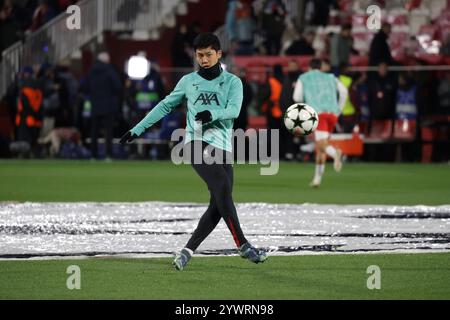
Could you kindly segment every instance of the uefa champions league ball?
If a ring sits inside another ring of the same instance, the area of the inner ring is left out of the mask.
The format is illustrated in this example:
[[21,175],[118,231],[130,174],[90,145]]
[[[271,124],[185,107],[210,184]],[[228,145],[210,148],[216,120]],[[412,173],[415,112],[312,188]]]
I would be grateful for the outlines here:
[[284,124],[288,131],[297,136],[305,136],[310,134],[315,131],[317,127],[319,122],[319,118],[317,112],[310,106],[304,103],[297,103],[287,108],[284,118]]

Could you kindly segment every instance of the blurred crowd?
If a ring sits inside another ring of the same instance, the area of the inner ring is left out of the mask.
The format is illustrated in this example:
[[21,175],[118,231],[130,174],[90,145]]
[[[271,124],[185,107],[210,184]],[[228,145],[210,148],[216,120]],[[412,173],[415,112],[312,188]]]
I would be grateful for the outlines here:
[[237,55],[315,55],[316,51],[313,46],[314,41],[316,36],[314,27],[327,25],[331,9],[339,9],[338,1],[332,0],[306,1],[305,10],[306,19],[305,24],[311,27],[303,32],[299,30],[294,21],[298,12],[288,12],[285,1],[281,0],[229,0],[225,21],[226,32],[231,43],[231,51]]
[[[166,91],[156,63],[152,64],[150,72],[143,80],[132,80],[124,72],[113,65],[107,52],[100,52],[87,75],[78,80],[71,71],[67,62],[54,65],[45,62],[37,70],[31,67],[24,67],[19,74],[17,82],[11,87],[0,105],[2,128],[10,131],[1,135],[0,143],[3,157],[5,153],[25,157],[50,157],[97,159],[127,158],[143,156],[135,146],[126,152],[113,143],[113,138],[119,136],[140,120],[165,97]],[[160,154],[167,151],[166,141],[170,139],[173,130],[184,126],[182,106],[180,108],[168,116],[143,137],[155,141],[161,140],[165,142],[157,149],[150,150],[155,158]],[[105,139],[100,145],[96,142],[101,137]],[[14,140],[6,139],[14,135]]]
[[[122,146],[113,143],[113,138],[118,137],[145,116],[173,88],[164,80],[168,75],[162,76],[156,62],[151,62],[151,72],[143,80],[132,80],[121,70],[112,65],[108,54],[104,52],[99,54],[89,73],[80,79],[75,78],[67,64],[52,65],[45,63],[37,70],[30,67],[23,68],[15,85],[11,87],[0,108],[2,117],[2,129],[10,128],[10,134],[0,134],[3,153],[29,157],[96,158],[146,158],[163,159],[168,157],[168,142],[174,129],[185,127],[185,106],[181,105],[171,114],[145,134],[143,138],[153,141],[154,145],[140,149],[136,145],[123,150]],[[431,72],[389,71],[387,62],[380,61],[376,71],[368,72],[351,71],[348,64],[341,63],[335,71],[329,59],[323,59],[321,71],[334,73],[349,90],[349,96],[337,127],[337,133],[353,133],[356,127],[369,136],[372,121],[404,119],[418,123],[423,115],[450,115],[450,72]],[[281,157],[290,160],[301,157],[299,146],[306,141],[293,137],[283,126],[283,115],[286,109],[294,103],[292,99],[294,86],[300,74],[307,71],[299,65],[298,60],[292,59],[285,65],[275,65],[267,70],[266,82],[253,82],[246,75],[247,70],[232,66],[228,69],[242,79],[244,90],[244,100],[240,116],[235,122],[235,129],[246,129],[252,126],[249,116],[264,115],[268,129],[279,129],[281,134],[280,145]],[[105,139],[99,146],[96,142],[99,136]],[[14,141],[3,138],[14,136]],[[177,76],[178,72],[174,72],[171,76]]]
[[68,6],[75,4],[79,0],[0,0],[0,61],[1,59],[1,52],[16,42],[25,38],[27,34],[35,31],[61,13],[66,10]]
[[[133,80],[110,62],[109,54],[105,52],[99,54],[89,73],[77,79],[70,69],[70,61],[54,65],[45,62],[39,68],[24,67],[0,105],[0,156],[83,158],[147,158],[162,159],[168,157],[169,149],[167,142],[175,129],[184,127],[185,109],[182,105],[146,134],[143,138],[153,141],[153,145],[129,146],[124,148],[112,141],[133,126],[169,92],[184,73],[194,67],[192,44],[195,36],[203,30],[199,22],[178,25],[171,49],[173,72],[169,76],[161,74],[157,61],[152,61],[149,75],[140,80]],[[322,61],[322,71],[333,73],[349,89],[349,96],[337,128],[337,132],[350,133],[357,129],[370,136],[373,121],[402,119],[419,123],[422,115],[450,115],[450,71],[391,71],[389,67],[401,65],[393,57],[388,41],[391,33],[391,25],[385,23],[370,43],[367,62],[376,69],[369,72],[354,71],[350,63],[351,56],[359,53],[354,47],[351,24],[343,23],[339,32],[328,35],[325,47],[319,52],[314,48],[315,28],[300,32],[292,21],[282,0],[230,0],[226,16],[225,25],[232,44],[227,60],[230,56],[273,55],[319,57]],[[244,100],[240,116],[235,122],[235,129],[245,129],[253,125],[249,120],[250,116],[265,116],[267,128],[281,130],[281,157],[289,161],[301,156],[299,145],[306,143],[288,133],[283,124],[283,112],[292,104],[293,88],[300,74],[307,71],[296,59],[288,57],[285,65],[266,66],[267,74],[261,83],[248,76],[249,70],[228,63],[228,70],[241,78],[244,89]],[[3,48],[29,31],[34,30],[76,1],[63,0],[17,1],[0,0],[0,29]],[[307,1],[307,19],[310,26],[327,25],[331,8],[341,5],[340,1]],[[97,144],[99,136],[104,138],[104,143]],[[14,24],[15,32],[8,31]],[[426,63],[422,61],[415,61],[419,65]],[[6,32],[11,38],[2,36]]]
[[[410,28],[414,23],[408,21],[408,14],[419,7],[423,0],[391,1],[378,0],[372,1],[360,0],[356,1],[340,0],[308,0],[304,2],[303,19],[298,19],[299,9],[295,7],[296,12],[290,12],[286,6],[291,1],[287,0],[229,0],[225,21],[226,34],[231,46],[230,52],[237,55],[313,55],[324,57],[336,52],[329,52],[337,47],[340,39],[346,41],[340,48],[350,47],[348,53],[363,55],[367,53],[365,48],[361,51],[354,50],[355,41],[352,32],[364,37],[371,38],[366,26],[367,15],[364,10],[370,5],[377,5],[384,10],[390,10],[394,13],[390,16],[383,12],[383,22],[394,22],[396,26]],[[404,49],[408,55],[416,55],[420,42],[424,40],[419,38],[423,35],[430,36],[429,41],[439,41],[439,53],[444,56],[450,56],[450,37],[447,14],[443,12],[436,20],[438,29],[433,28],[433,20],[427,23],[414,22],[419,25],[411,28],[419,28],[414,34],[405,39],[405,30],[401,28],[393,35],[404,43],[395,43]],[[341,30],[342,37],[336,37],[336,28]],[[444,26],[443,30],[438,30],[440,25]],[[357,30],[361,26],[365,31]],[[423,15],[421,18],[432,19]],[[324,29],[328,33],[323,36]],[[358,25],[352,25],[356,20]],[[300,29],[299,25],[305,26]],[[342,28],[347,28],[342,32]],[[402,13],[397,13],[406,10]]]

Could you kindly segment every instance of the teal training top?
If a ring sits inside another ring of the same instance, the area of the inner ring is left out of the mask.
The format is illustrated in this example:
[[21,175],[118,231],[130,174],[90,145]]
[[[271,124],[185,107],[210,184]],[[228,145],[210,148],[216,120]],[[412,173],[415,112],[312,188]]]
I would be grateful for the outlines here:
[[[186,97],[187,101],[187,123],[185,141],[187,143],[193,140],[201,140],[215,147],[231,152],[233,148],[231,144],[233,124],[235,119],[239,116],[243,98],[243,88],[241,80],[236,76],[223,70],[218,77],[212,80],[207,80],[200,76],[197,72],[193,72],[184,76],[178,83],[173,91],[147,114],[145,118],[136,125],[131,131],[135,135],[139,136],[147,129],[156,123],[181,103]],[[210,111],[212,118],[211,122],[204,124],[195,120],[195,114],[206,110]]]
[[318,113],[327,112],[331,112],[337,114],[341,112],[338,102],[336,77],[332,74],[326,73],[316,70],[312,70],[301,75],[299,78],[303,86],[304,101],[315,109]]

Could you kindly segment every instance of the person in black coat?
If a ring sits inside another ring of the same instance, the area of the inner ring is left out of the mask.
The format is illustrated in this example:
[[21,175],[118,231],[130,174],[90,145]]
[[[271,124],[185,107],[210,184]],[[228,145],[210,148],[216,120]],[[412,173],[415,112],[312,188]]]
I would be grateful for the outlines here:
[[[280,107],[284,115],[290,106],[294,104],[293,95],[296,83],[301,73],[301,71],[298,62],[295,60],[289,60],[286,70],[288,72],[284,75],[282,85],[282,89],[280,97]],[[294,140],[299,140],[287,130],[284,125],[280,130],[280,157],[286,160],[292,160],[295,158],[297,149],[295,145]]]
[[397,82],[395,77],[389,73],[387,64],[383,62],[379,64],[377,73],[371,78],[370,78],[368,83],[369,89],[369,96],[368,94],[370,114],[372,120],[385,120],[394,119],[396,102]]
[[98,58],[95,62],[87,78],[86,85],[86,93],[90,98],[92,107],[91,112],[91,151],[94,158],[98,158],[97,142],[100,125],[102,124],[106,132],[106,159],[111,158],[112,152],[113,127],[115,118],[119,112],[120,107],[119,103],[122,90],[122,85],[119,76],[115,70],[110,64],[110,58],[108,53],[104,52],[99,54]]
[[314,32],[309,32],[304,35],[300,37],[292,43],[289,47],[285,52],[286,55],[315,55],[315,49],[313,48],[313,44],[315,36]]
[[234,130],[241,129],[245,131],[248,125],[248,109],[252,101],[253,101],[254,95],[253,89],[246,79],[246,74],[245,69],[241,69],[235,68],[232,73],[236,75],[241,79],[243,87],[243,100],[241,110],[239,116],[234,121],[234,127],[233,125]]
[[388,42],[389,35],[391,31],[391,27],[390,24],[385,23],[380,31],[376,34],[371,43],[369,51],[369,66],[377,66],[381,63],[385,63],[388,65],[393,65],[393,60]]
[[192,49],[190,42],[190,37],[188,28],[185,24],[181,24],[174,37],[171,48],[172,62],[173,66],[176,70],[174,74],[174,83],[177,83],[181,78],[181,77],[187,73],[185,70],[179,70],[182,69],[193,69],[193,63],[194,59],[191,55]]

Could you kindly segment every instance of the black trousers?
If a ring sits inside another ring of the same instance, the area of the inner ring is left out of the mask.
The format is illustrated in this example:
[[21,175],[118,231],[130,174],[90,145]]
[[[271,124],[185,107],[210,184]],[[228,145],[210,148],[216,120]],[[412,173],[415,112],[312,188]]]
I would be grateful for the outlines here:
[[115,114],[107,114],[105,115],[93,115],[91,118],[91,147],[92,157],[98,158],[98,145],[97,141],[99,134],[99,130],[101,126],[105,129],[105,139],[106,153],[106,157],[112,157],[112,151],[113,129],[115,117]]
[[[198,151],[200,155],[204,155],[205,148],[213,148],[204,142],[195,141],[184,147],[189,148],[191,163],[194,169],[197,173],[207,185],[210,193],[210,202],[207,209],[201,218],[196,229],[192,235],[186,246],[194,252],[206,238],[215,228],[221,219],[224,220],[233,237],[235,243],[238,248],[243,244],[247,242],[242,231],[232,197],[233,181],[233,165],[225,162],[209,164],[204,162],[205,158],[201,157],[194,158],[194,153]],[[218,152],[226,157],[226,151],[214,148],[211,154],[213,156]],[[199,158],[203,159],[200,163],[195,163]],[[228,153],[229,159],[233,158]]]

